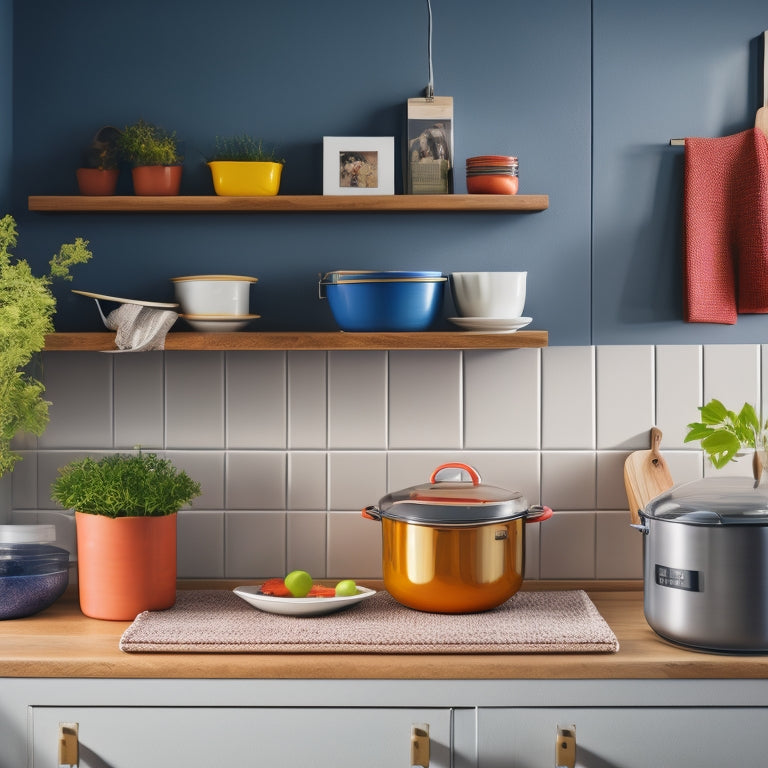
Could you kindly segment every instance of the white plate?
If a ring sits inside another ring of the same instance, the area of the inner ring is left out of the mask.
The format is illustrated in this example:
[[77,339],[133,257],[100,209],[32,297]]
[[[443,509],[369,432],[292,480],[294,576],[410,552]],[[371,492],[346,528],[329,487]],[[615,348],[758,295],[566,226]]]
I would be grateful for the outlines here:
[[247,325],[251,320],[259,318],[259,315],[189,315],[182,314],[181,316],[193,329],[203,332],[233,332],[241,329]]
[[81,295],[94,299],[114,302],[122,304],[133,304],[142,306],[169,309],[173,309],[179,306],[178,303],[155,302],[116,297],[80,290],[72,289],[72,292]]
[[358,591],[356,595],[336,597],[319,597],[305,598],[279,597],[261,594],[259,586],[241,586],[234,589],[234,593],[256,608],[270,613],[293,616],[316,616],[328,614],[342,610],[357,604],[374,595],[377,591],[360,586],[356,587]]
[[532,318],[528,317],[512,318],[470,317],[454,317],[448,319],[453,323],[468,331],[488,333],[512,333],[528,325],[532,322]]

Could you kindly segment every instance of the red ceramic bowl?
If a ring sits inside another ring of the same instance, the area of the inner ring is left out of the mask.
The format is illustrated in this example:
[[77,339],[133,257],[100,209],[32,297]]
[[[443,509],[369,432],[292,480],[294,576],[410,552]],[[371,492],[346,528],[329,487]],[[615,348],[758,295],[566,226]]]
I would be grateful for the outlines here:
[[505,175],[483,175],[479,176],[467,176],[467,191],[471,194],[503,194],[512,195],[517,194],[519,186],[519,179],[517,176]]

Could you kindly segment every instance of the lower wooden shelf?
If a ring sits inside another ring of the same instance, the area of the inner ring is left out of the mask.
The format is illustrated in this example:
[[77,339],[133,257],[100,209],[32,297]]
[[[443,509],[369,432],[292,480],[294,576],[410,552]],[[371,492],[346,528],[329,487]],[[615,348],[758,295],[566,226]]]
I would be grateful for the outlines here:
[[[548,343],[548,331],[529,330],[506,334],[489,334],[447,331],[404,333],[293,332],[245,332],[221,333],[179,332],[166,335],[165,351],[183,350],[315,350],[460,349],[502,349],[547,347]],[[45,351],[106,351],[115,349],[115,334],[108,332],[58,332],[46,336]]]

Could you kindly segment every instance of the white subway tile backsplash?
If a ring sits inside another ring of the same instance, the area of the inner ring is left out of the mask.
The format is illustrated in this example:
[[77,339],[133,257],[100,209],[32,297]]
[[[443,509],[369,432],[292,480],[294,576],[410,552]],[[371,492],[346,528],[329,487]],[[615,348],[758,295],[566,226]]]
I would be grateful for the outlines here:
[[541,386],[540,365],[541,355],[539,349],[521,349],[517,350],[468,350],[464,352],[464,448],[469,449],[538,449],[540,445],[540,400]]
[[[738,411],[745,402],[758,406],[760,393],[760,349],[759,345],[735,344],[733,345],[705,345],[703,353],[703,369],[704,399],[705,403],[714,398],[721,400],[729,408]],[[694,417],[690,421],[695,421],[696,412],[694,408]]]
[[570,451],[554,452],[544,451],[541,455],[541,477],[542,497],[546,505],[555,509],[581,510],[586,509],[594,510],[596,506],[596,453],[591,451]]
[[[50,426],[39,440],[27,435],[13,440],[23,457],[5,488],[0,521],[56,519],[74,543],[74,516],[63,516],[50,498],[50,486],[60,466],[88,454],[96,458],[140,444],[167,457],[201,483],[203,494],[179,515],[179,577],[184,578],[238,578],[246,583],[303,567],[319,578],[381,578],[381,524],[362,518],[361,510],[390,492],[425,483],[440,464],[459,462],[475,466],[485,483],[522,493],[530,504],[542,503],[556,510],[551,520],[526,526],[525,576],[529,579],[638,579],[642,577],[642,537],[631,529],[623,480],[623,463],[630,451],[649,449],[650,428],[656,423],[663,432],[661,449],[676,483],[716,474],[697,444],[684,444],[683,434],[701,402],[718,396],[734,408],[768,390],[768,361],[761,345],[606,346],[495,351],[167,352],[115,356],[98,353],[44,353],[46,397],[53,401]],[[749,457],[718,472],[726,474],[751,474]]]
[[285,571],[304,570],[317,577],[325,576],[327,572],[327,514],[323,512],[309,511],[311,512],[297,511],[293,508],[287,516],[286,536],[287,535]]
[[684,439],[688,431],[687,424],[698,420],[699,413],[697,409],[702,404],[703,388],[703,371],[702,367],[703,351],[702,346],[674,346],[667,345],[656,347],[656,417],[655,424],[662,432],[662,449],[681,448],[685,446]]
[[389,449],[456,449],[461,447],[462,429],[462,355],[461,351],[441,350],[427,353],[416,351],[393,351],[389,353]]
[[287,423],[286,410],[287,390],[286,353],[282,351],[259,351],[255,352],[227,352],[226,357],[226,446],[231,449],[261,449],[285,450],[287,442]]
[[164,402],[163,395],[164,355],[160,352],[155,351],[139,354],[118,354],[114,356],[114,428],[115,432],[114,445],[118,449],[129,450],[139,446],[145,450],[157,450],[164,447]]
[[263,579],[286,574],[286,512],[228,511],[225,515],[225,578],[251,579]]
[[655,423],[654,402],[654,347],[639,345],[635,346],[601,346],[596,349],[597,401],[596,417],[597,421],[597,449],[635,449],[647,447],[649,430]]
[[328,354],[328,445],[329,449],[385,449],[387,442],[387,351],[335,351]]
[[39,439],[39,448],[113,448],[113,355],[94,352],[50,352],[42,354],[43,362],[42,380],[45,386],[45,398],[52,403],[49,409],[50,420],[44,433]]
[[291,510],[327,510],[327,454],[323,452],[295,451],[288,455],[287,508]]
[[227,453],[226,470],[226,490],[225,503],[227,509],[270,510],[282,510],[286,508],[286,456],[285,452],[249,451]]
[[327,445],[327,373],[325,352],[305,351],[293,351],[287,353],[288,373],[288,446],[292,450],[307,449],[324,449]]
[[177,516],[177,570],[179,578],[195,578],[202,574],[209,578],[223,578],[225,574],[224,561],[224,511],[215,511],[181,510]]
[[550,519],[540,524],[540,579],[594,579],[596,571],[595,524],[596,513],[583,511],[557,511]]
[[542,350],[542,448],[546,450],[553,449],[593,449],[595,445],[595,347],[550,347]]
[[386,453],[381,452],[330,452],[329,457],[329,508],[334,511],[355,510],[360,511],[365,507],[375,503],[383,496],[386,485],[387,463]]
[[346,512],[329,512],[328,520],[327,577],[336,579],[353,578],[382,578],[382,570],[381,523],[363,518],[360,513]]
[[595,518],[596,528],[596,545],[595,578],[600,579],[641,579],[643,575],[643,558],[642,554],[643,536],[638,530],[632,528],[629,513],[624,511],[616,512],[602,511],[597,513]]
[[166,357],[166,446],[172,449],[193,448],[224,449],[224,354],[219,352],[174,351],[165,353]]

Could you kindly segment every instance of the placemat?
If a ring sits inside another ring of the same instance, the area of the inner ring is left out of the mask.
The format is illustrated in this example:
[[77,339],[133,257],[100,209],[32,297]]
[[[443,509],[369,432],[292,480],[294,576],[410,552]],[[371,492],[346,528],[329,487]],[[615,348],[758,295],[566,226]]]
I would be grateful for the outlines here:
[[124,652],[311,653],[531,653],[616,652],[619,647],[618,640],[585,592],[581,590],[519,592],[499,607],[482,613],[452,615],[421,612],[404,607],[383,591],[355,606],[337,613],[315,617],[293,617],[262,612],[228,590],[184,590],[178,592],[175,605],[167,610],[142,612],[122,635],[119,646]]

